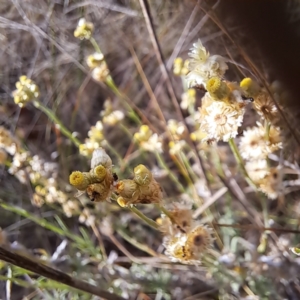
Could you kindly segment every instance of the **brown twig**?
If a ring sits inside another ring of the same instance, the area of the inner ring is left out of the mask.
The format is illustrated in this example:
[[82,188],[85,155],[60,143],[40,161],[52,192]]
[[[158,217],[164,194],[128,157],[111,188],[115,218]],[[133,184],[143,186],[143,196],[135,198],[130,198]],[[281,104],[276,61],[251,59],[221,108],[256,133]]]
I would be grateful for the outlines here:
[[11,251],[6,247],[0,247],[0,260],[2,260],[22,268],[40,275],[53,280],[64,284],[76,289],[98,296],[104,298],[108,300],[123,300],[125,299],[119,296],[102,290],[95,286],[83,281],[76,279],[65,273],[43,264]]

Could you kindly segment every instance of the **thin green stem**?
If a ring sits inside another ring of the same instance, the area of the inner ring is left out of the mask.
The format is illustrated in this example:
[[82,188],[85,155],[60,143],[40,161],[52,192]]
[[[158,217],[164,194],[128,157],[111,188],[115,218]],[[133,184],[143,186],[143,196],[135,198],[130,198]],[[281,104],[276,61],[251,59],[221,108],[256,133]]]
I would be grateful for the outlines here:
[[52,122],[54,122],[57,128],[71,141],[72,141],[75,146],[78,147],[81,143],[76,137],[72,135],[72,134],[62,123],[52,110],[45,106],[40,102],[36,100],[33,103],[35,107],[43,112],[50,118]]
[[185,192],[185,188],[183,186],[176,177],[166,164],[161,155],[159,154],[161,153],[156,152],[155,155],[157,159],[159,164],[161,167],[162,168],[167,171],[170,177],[173,181],[178,186],[179,190],[183,193]]
[[239,166],[246,177],[249,177],[245,168],[243,160],[241,156],[237,147],[233,138],[230,138],[228,143],[232,151]]
[[173,221],[173,218],[169,211],[162,205],[158,204],[155,204],[156,207],[164,214],[172,221]]
[[84,240],[74,235],[68,231],[62,229],[45,220],[32,215],[24,209],[14,206],[4,202],[1,198],[0,201],[0,207],[1,207],[6,210],[12,212],[16,214],[32,221],[40,226],[58,234],[59,235],[70,238],[72,240],[77,243],[82,245],[85,244]]
[[232,151],[239,166],[242,171],[243,175],[244,175],[246,180],[251,187],[255,190],[257,190],[255,183],[252,180],[249,176],[245,168],[244,163],[244,162],[237,147],[233,138],[231,138],[228,143]]
[[119,235],[128,242],[134,246],[138,249],[139,249],[145,252],[154,257],[157,257],[158,255],[158,253],[157,253],[149,247],[148,246],[137,241],[130,236],[126,234],[123,230],[119,229],[116,230]]
[[159,227],[157,223],[151,219],[147,217],[140,211],[135,207],[133,205],[132,207],[128,207],[129,210],[135,214],[146,223],[151,227],[157,230],[158,230]]
[[140,118],[139,117],[135,112],[130,105],[129,105],[127,96],[120,91],[116,85],[112,77],[109,75],[108,77],[107,75],[106,81],[105,81],[107,85],[117,97],[119,97],[121,101],[122,99],[123,104],[128,111],[133,120],[138,124],[141,124]]
[[90,41],[94,48],[96,52],[101,53],[100,47],[99,46],[95,39],[92,37],[91,36]]

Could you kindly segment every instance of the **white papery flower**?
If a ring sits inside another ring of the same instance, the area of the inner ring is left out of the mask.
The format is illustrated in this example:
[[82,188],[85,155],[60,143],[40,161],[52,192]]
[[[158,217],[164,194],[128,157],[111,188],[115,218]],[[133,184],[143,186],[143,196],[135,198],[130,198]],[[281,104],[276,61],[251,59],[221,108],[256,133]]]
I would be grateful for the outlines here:
[[124,113],[122,111],[118,110],[111,112],[110,114],[103,117],[103,122],[104,124],[112,126],[117,124],[119,122],[124,119]]
[[209,106],[205,108],[206,114],[203,116],[202,121],[200,126],[200,130],[208,134],[206,139],[213,139],[217,141],[220,140],[227,141],[231,138],[236,137],[238,133],[238,129],[241,125],[243,120],[244,109],[240,109],[236,106],[226,104],[225,102],[219,101],[213,101]]
[[269,129],[267,135],[266,129],[261,123],[257,122],[257,126],[248,129],[244,131],[244,135],[241,139],[239,147],[240,149],[241,155],[244,159],[253,160],[257,160],[266,158],[269,154],[276,151],[282,147],[280,132],[280,128],[272,126]]
[[283,192],[283,188],[282,181],[283,174],[279,168],[271,168],[266,176],[260,181],[259,182],[259,186],[258,190],[262,191],[263,193],[267,195],[267,197],[271,199],[275,199]]
[[93,69],[97,67],[101,66],[102,63],[104,59],[104,57],[103,53],[95,52],[97,53],[92,54],[88,56],[86,61],[88,66],[89,66],[89,68]]
[[177,140],[181,139],[184,134],[185,130],[185,127],[183,123],[178,121],[174,119],[169,119],[167,123],[167,127],[170,133],[175,140]]
[[199,39],[198,42],[194,43],[189,54],[191,58],[189,62],[189,68],[190,72],[187,74],[186,78],[188,86],[191,87],[198,85],[206,85],[206,81],[212,77],[223,77],[228,67],[226,63],[226,59],[221,56],[217,55],[210,56],[209,52],[205,48]]
[[268,153],[267,152],[265,136],[266,134],[264,128],[261,126],[256,126],[258,127],[253,127],[246,130],[244,132],[243,136],[240,141],[239,147],[241,155],[244,159],[253,160],[257,160],[266,158]]
[[160,137],[157,135],[159,134],[154,133],[149,139],[148,141],[141,142],[140,145],[144,150],[151,152],[156,152],[161,153],[163,152],[162,147],[162,143]]
[[267,160],[263,159],[259,160],[255,160],[247,162],[246,161],[245,168],[250,178],[255,182],[256,182],[262,179],[268,174],[269,170],[269,168],[267,164]]
[[184,93],[182,94],[181,99],[180,107],[184,110],[186,110],[191,107],[194,107],[196,100],[196,90],[194,89],[189,89]]
[[186,146],[187,144],[185,140],[181,140],[174,142],[172,140],[169,144],[169,153],[172,155],[177,155],[181,153]]

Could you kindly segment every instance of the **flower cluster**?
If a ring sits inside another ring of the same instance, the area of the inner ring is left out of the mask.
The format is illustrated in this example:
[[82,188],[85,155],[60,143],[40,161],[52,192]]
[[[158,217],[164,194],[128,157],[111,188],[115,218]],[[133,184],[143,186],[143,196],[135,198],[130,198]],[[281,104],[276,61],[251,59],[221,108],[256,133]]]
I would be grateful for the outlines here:
[[153,133],[149,127],[148,125],[142,125],[140,128],[139,132],[138,132],[134,134],[134,138],[141,148],[147,151],[152,152],[157,152],[161,153],[162,151],[162,143],[157,133]]
[[[242,95],[243,91],[238,84],[230,82],[224,80],[223,77],[228,67],[226,63],[226,59],[218,55],[211,56],[200,41],[194,44],[189,54],[190,58],[189,63],[189,72],[186,76],[187,86],[197,88],[202,87],[208,90],[202,99],[202,105],[200,109],[200,126],[194,134],[193,139],[196,140],[201,137],[203,141],[217,141],[221,140],[226,141],[237,136],[238,132],[238,128],[242,125],[245,109],[244,108],[246,104]],[[194,100],[190,97],[185,96],[184,102],[183,100],[180,106],[184,108],[193,106]]]
[[102,82],[106,80],[109,74],[109,70],[103,55],[102,53],[97,52],[93,54],[88,56],[87,59],[87,64],[92,71],[92,77],[97,81]]
[[94,151],[95,150],[100,147],[105,140],[104,134],[103,131],[103,124],[101,121],[97,121],[97,122],[94,127],[93,125],[88,132],[88,137],[89,138],[85,139],[85,143],[79,146],[80,154],[86,156],[91,156]]
[[20,106],[21,107],[32,101],[37,100],[40,94],[38,86],[30,79],[25,76],[25,75],[20,77],[18,82],[16,83],[16,87],[17,89],[13,92],[14,102]]
[[103,148],[94,150],[91,162],[91,170],[88,172],[84,172],[76,171],[72,172],[69,178],[69,182],[80,191],[85,191],[91,200],[97,202],[102,202],[106,200],[110,200],[110,197],[113,192],[118,196],[117,202],[123,207],[132,204],[143,203],[141,204],[156,203],[160,203],[162,196],[162,192],[161,188],[154,178],[151,172],[143,165],[139,165],[134,168],[134,178],[117,181],[118,179],[116,174],[112,173],[112,161]]
[[34,190],[31,201],[33,205],[40,207],[45,203],[58,203],[62,205],[63,210],[68,217],[70,217],[79,212],[79,205],[77,199],[71,199],[67,192],[62,191],[58,183],[58,166],[56,163],[47,161],[36,155],[32,156],[31,153],[22,148],[17,138],[12,136],[4,127],[0,127],[0,146],[1,152],[7,160],[7,152],[12,156],[9,166],[8,172],[19,180],[23,184],[28,184],[28,181],[33,186]]
[[226,82],[222,81],[218,77],[214,77],[207,81],[208,91],[202,99],[202,105],[200,109],[200,126],[199,130],[205,134],[204,141],[213,140],[217,141],[221,140],[226,141],[237,136],[239,128],[242,124],[245,111],[244,107],[245,103],[241,99],[241,94],[239,88]]
[[116,192],[119,196],[117,200],[120,206],[124,207],[132,204],[143,203],[141,204],[156,203],[160,203],[162,199],[162,192],[161,188],[154,178],[152,174],[145,166],[141,164],[134,168],[134,179],[127,179],[119,181],[116,185]]
[[189,61],[187,60],[183,61],[183,59],[179,57],[178,57],[174,60],[173,65],[173,73],[177,76],[184,76],[189,72],[188,67]]
[[281,177],[278,170],[275,168],[270,168],[267,161],[268,155],[282,148],[282,144],[280,132],[280,129],[271,125],[266,128],[261,123],[257,123],[257,126],[245,130],[243,136],[240,141],[239,147],[241,155],[246,161],[245,167],[249,176],[258,187],[263,192],[270,198],[274,200],[278,195],[277,191],[280,186]]
[[89,40],[90,39],[92,35],[94,30],[94,26],[93,23],[89,22],[87,22],[85,18],[81,18],[79,21],[77,26],[74,32],[74,35],[75,37],[80,39],[81,40],[85,39]]
[[[240,85],[243,90],[245,95],[253,98],[253,107],[262,118],[270,122],[274,125],[276,125],[279,119],[279,114],[276,106],[275,105],[273,100],[270,95],[266,89],[260,87],[255,81],[250,78],[245,78],[241,81]],[[276,91],[274,91],[274,96],[277,96]]]
[[222,78],[228,68],[226,62],[227,60],[221,56],[217,55],[213,55],[211,56],[199,39],[198,42],[194,43],[192,48],[189,54],[190,58],[188,66],[189,72],[186,77],[187,83],[189,87],[199,86],[203,86],[206,88],[207,81],[211,78],[214,77]]
[[170,257],[172,261],[176,261],[187,264],[200,264],[202,256],[207,252],[211,246],[213,241],[211,230],[208,227],[193,220],[191,209],[175,207],[175,209],[168,211],[168,216],[163,215],[163,216],[160,220],[160,228],[164,236],[164,245],[166,249],[166,254]]
[[106,200],[110,200],[110,197],[113,190],[114,178],[112,171],[112,161],[103,148],[99,148],[94,151],[91,162],[91,170],[88,172],[84,172],[76,171],[72,172],[69,178],[69,183],[80,191],[86,192],[91,201],[102,202]]
[[188,110],[189,112],[194,110],[194,106],[196,102],[196,90],[192,88],[191,88],[186,91],[186,92],[182,94],[181,99],[180,107],[184,110]]
[[2,126],[0,126],[0,149],[4,149],[2,151],[2,156],[5,157],[5,154],[6,152],[10,154],[10,155],[14,155],[18,150],[20,148],[19,144],[16,140],[6,128]]
[[107,125],[109,126],[113,126],[115,125],[124,119],[124,115],[123,111],[114,109],[112,103],[113,102],[109,99],[107,99],[104,103],[104,109],[100,114],[102,118],[102,122]]
[[95,53],[88,56],[86,62],[89,67],[92,71],[92,77],[97,81],[101,82],[106,80],[109,74],[109,70],[105,60],[104,57],[103,53],[99,52],[95,52]]

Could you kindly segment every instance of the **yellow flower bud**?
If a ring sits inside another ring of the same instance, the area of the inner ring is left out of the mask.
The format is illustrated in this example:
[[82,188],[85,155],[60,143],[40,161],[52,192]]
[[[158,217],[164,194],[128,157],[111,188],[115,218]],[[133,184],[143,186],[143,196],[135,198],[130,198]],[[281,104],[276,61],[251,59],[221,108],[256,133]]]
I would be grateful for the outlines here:
[[230,95],[230,91],[226,83],[222,81],[221,80],[220,78],[216,77],[212,77],[207,81],[206,88],[210,95],[217,100],[222,100]]
[[124,179],[124,180],[119,181],[116,186],[116,192],[121,196],[129,200],[135,199],[138,193],[138,185],[132,180],[128,179]]
[[135,175],[133,180],[139,185],[143,186],[148,185],[149,185],[152,180],[153,176],[152,173],[143,165],[141,164],[134,168],[134,175]]
[[73,171],[69,177],[69,180],[70,184],[77,188],[79,190],[85,190],[89,184],[89,181],[85,173],[78,171]]
[[173,65],[173,71],[174,75],[180,76],[181,75],[181,71],[183,67],[183,59],[180,57],[176,57],[178,58],[175,58]]
[[254,81],[250,78],[244,78],[240,83],[240,87],[242,88],[245,93],[246,96],[251,97],[255,97],[259,94],[260,90],[260,88],[257,82]]
[[104,166],[100,165],[98,166],[97,166],[92,170],[93,174],[96,178],[98,182],[100,182],[104,180],[107,173],[107,171]]

